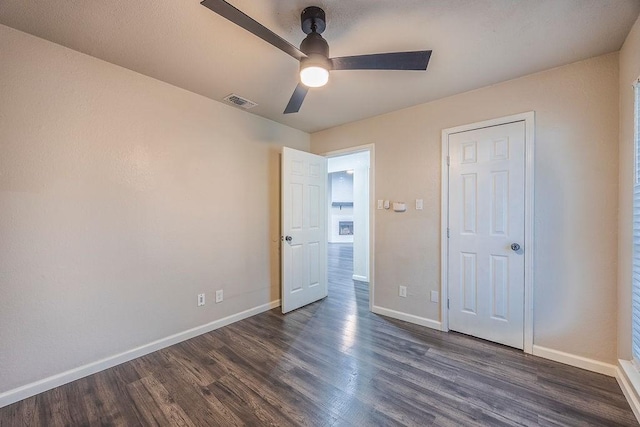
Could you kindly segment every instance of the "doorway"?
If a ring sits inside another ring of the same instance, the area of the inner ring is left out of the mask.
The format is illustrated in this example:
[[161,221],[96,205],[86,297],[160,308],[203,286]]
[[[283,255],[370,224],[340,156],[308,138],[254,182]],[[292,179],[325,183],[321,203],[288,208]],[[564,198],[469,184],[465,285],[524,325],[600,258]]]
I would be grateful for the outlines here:
[[[327,297],[331,278],[327,273],[336,271],[327,265],[329,253],[328,243],[335,233],[342,241],[344,255],[337,253],[338,258],[342,257],[344,261],[340,266],[340,274],[348,276],[347,285],[352,292],[356,291],[358,302],[367,301],[367,309],[371,311],[372,303],[373,271],[371,267],[373,260],[372,206],[373,174],[370,169],[373,162],[373,144],[321,155],[317,155],[284,147],[282,153],[281,186],[282,237],[282,279],[281,284],[282,312],[285,313]],[[344,181],[353,181],[347,195],[332,195],[328,183],[330,177]],[[336,172],[341,174],[330,175],[327,170],[329,159],[334,159],[332,174]],[[333,232],[328,225],[333,223],[336,227]],[[340,215],[334,215],[336,207]]]
[[534,252],[532,227],[533,177],[533,112],[520,115],[443,130],[443,190],[442,291],[443,295],[442,320],[444,330],[452,330],[518,348],[530,353],[533,345],[532,326],[532,285],[531,268]]
[[324,154],[327,158],[327,236],[329,293],[341,294],[346,286],[351,290],[358,288],[360,294],[370,295],[371,279],[371,181],[372,145]]

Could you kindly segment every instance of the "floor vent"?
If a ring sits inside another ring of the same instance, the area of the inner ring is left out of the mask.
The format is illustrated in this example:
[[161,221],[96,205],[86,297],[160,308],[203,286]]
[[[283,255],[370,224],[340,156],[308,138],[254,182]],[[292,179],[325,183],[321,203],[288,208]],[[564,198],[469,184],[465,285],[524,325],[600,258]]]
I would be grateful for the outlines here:
[[231,94],[222,99],[226,102],[246,110],[254,107],[258,105],[258,104],[245,98],[239,96],[235,94]]

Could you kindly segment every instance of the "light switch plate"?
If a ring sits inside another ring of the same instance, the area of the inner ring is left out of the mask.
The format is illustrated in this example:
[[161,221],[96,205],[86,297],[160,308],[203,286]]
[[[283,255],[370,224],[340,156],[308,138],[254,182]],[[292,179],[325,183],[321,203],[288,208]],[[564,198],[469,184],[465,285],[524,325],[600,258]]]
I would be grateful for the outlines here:
[[431,302],[436,303],[440,302],[439,301],[439,292],[437,291],[431,291]]
[[423,210],[423,199],[416,199],[416,210]]
[[377,200],[377,209],[383,209],[383,205],[384,201],[382,200]]

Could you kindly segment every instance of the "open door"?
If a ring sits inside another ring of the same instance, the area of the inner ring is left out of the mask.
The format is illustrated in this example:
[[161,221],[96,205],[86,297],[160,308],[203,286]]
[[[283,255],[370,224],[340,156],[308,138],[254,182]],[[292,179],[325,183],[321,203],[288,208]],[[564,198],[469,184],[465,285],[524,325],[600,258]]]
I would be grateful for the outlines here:
[[324,157],[284,147],[282,157],[281,192],[282,196],[282,290],[282,312],[286,313],[323,298],[327,296],[326,202],[327,161]]

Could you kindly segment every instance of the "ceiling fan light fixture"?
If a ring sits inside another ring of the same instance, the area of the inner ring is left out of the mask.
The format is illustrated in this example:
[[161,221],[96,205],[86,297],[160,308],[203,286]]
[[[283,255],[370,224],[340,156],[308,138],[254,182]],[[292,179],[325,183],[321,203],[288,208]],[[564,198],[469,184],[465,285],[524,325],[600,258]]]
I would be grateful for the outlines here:
[[329,71],[319,66],[309,66],[301,69],[300,73],[300,77],[301,81],[305,86],[314,88],[321,87],[327,84],[329,76]]
[[301,83],[308,87],[314,88],[321,87],[327,84],[329,77],[329,70],[332,69],[330,60],[326,57],[318,54],[311,54],[306,58],[302,59],[300,63],[300,79]]

